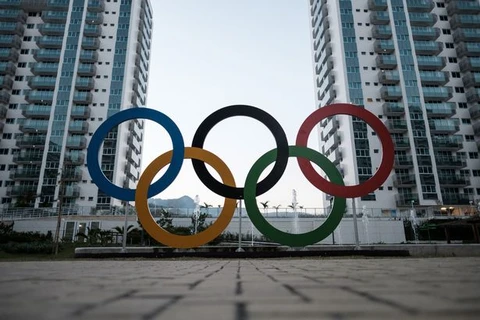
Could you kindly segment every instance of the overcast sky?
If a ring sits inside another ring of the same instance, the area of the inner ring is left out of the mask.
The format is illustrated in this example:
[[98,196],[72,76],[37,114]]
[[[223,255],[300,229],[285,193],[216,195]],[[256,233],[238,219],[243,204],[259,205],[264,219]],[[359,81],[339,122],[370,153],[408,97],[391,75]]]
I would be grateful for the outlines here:
[[[299,126],[314,109],[313,71],[311,53],[308,0],[184,0],[180,1],[152,0],[154,24],[147,107],[164,112],[176,122],[182,132],[186,147],[190,146],[194,134],[199,124],[214,111],[228,105],[245,104],[256,106],[266,111],[276,118],[284,128],[290,144],[294,144]],[[226,119],[212,129],[207,137],[204,148],[214,153],[224,160],[233,173],[238,186],[243,186],[245,177],[252,165],[261,155],[275,147],[274,139],[266,127],[255,120],[244,117]],[[320,207],[320,192],[308,183],[298,168],[297,160],[291,157],[285,174],[275,187],[265,194],[258,197],[258,201],[270,201],[271,205],[287,206],[292,200],[292,189],[296,189],[298,204],[307,207]],[[170,187],[155,197],[164,199],[199,195],[201,201],[216,206],[223,203],[223,198],[208,190],[200,181],[193,170],[190,160],[186,160],[178,177]],[[143,169],[157,156],[172,148],[169,136],[159,125],[147,121],[144,146]],[[308,146],[317,149],[316,133],[312,135]]]

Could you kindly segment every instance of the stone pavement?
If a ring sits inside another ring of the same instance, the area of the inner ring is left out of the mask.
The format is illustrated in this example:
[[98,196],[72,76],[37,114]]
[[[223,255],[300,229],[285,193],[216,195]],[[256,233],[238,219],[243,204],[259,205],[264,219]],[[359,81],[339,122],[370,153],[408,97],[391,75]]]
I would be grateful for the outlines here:
[[234,260],[120,260],[29,262],[0,262],[0,319],[208,319],[235,320],[258,319],[480,319],[480,258],[434,258],[426,259],[408,258],[386,259],[323,259]]

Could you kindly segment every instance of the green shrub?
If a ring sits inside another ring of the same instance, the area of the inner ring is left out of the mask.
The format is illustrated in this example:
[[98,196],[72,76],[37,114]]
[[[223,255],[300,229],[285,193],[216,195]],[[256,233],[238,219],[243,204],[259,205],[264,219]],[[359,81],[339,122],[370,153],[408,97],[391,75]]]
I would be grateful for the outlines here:
[[[5,251],[3,252],[14,254],[48,254],[52,253],[53,243],[51,242],[25,242],[21,243],[9,242],[10,243],[0,244],[0,250]],[[59,251],[61,248],[59,246]]]

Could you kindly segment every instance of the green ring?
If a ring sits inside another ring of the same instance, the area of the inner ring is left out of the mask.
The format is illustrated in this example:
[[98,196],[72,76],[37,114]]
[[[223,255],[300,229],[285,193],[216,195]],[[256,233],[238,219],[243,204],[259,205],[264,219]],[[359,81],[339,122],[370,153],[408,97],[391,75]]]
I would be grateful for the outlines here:
[[[339,224],[342,218],[346,208],[346,198],[334,197],[333,207],[328,217],[325,222],[314,230],[306,233],[298,234],[292,234],[281,231],[272,226],[263,216],[258,208],[256,201],[256,187],[258,179],[267,166],[275,161],[276,157],[276,148],[266,153],[257,160],[248,173],[245,184],[244,193],[245,208],[251,221],[262,234],[272,240],[281,244],[293,247],[301,247],[314,244],[328,237],[336,228]],[[344,185],[343,178],[333,163],[329,161],[327,157],[312,149],[306,147],[296,146],[289,146],[289,157],[303,157],[313,162],[322,168],[332,183],[340,185]]]

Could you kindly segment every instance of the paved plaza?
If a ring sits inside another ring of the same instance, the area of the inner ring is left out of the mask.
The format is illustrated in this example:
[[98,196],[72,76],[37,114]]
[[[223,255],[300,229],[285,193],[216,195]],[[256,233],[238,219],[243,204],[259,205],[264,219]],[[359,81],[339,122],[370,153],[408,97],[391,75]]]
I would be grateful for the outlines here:
[[23,262],[0,262],[0,319],[225,319],[432,319],[478,319],[480,315],[480,258],[402,258],[374,259],[320,258],[316,259],[224,260],[138,260]]

